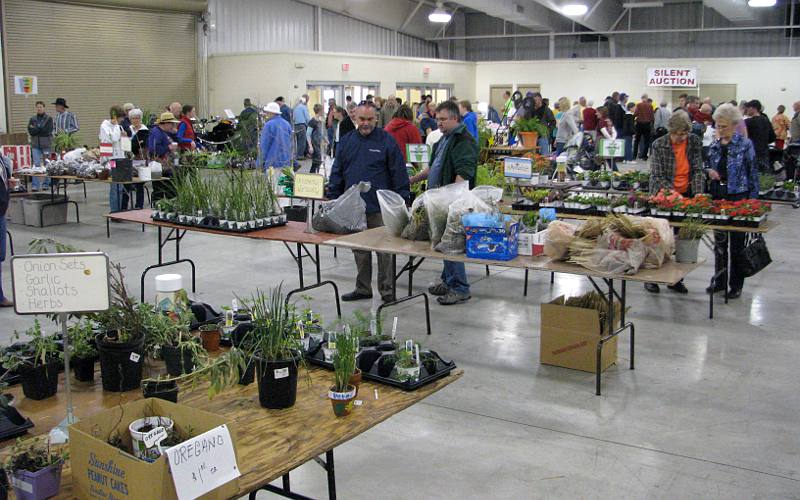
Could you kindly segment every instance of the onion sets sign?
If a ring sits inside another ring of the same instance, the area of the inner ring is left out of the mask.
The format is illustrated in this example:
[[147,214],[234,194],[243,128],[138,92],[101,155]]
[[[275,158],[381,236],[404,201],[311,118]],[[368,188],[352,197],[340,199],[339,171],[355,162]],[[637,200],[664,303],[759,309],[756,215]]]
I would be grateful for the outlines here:
[[647,69],[647,87],[687,87],[696,88],[698,85],[697,72],[697,68],[663,67],[651,67]]

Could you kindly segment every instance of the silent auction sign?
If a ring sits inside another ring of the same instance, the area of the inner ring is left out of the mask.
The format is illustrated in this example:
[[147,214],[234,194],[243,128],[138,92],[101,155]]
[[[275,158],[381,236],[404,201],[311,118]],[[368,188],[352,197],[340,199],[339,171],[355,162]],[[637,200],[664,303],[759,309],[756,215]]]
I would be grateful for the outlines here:
[[96,252],[70,253],[14,256],[11,260],[12,282],[15,310],[19,314],[41,314],[103,311],[109,308],[108,259],[106,253]]

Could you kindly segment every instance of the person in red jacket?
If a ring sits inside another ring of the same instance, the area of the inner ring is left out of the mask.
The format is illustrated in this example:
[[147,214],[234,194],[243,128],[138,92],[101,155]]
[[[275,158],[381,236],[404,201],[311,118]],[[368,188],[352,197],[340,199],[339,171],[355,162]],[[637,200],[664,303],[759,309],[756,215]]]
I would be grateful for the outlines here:
[[407,157],[406,144],[421,144],[422,140],[419,130],[412,122],[413,116],[412,109],[406,104],[400,106],[394,114],[392,120],[383,128],[394,138],[403,154],[405,160],[407,161]]
[[185,150],[196,149],[197,145],[196,141],[196,137],[192,121],[196,116],[196,114],[194,106],[187,104],[182,107],[182,111],[177,133],[177,141],[181,150]]

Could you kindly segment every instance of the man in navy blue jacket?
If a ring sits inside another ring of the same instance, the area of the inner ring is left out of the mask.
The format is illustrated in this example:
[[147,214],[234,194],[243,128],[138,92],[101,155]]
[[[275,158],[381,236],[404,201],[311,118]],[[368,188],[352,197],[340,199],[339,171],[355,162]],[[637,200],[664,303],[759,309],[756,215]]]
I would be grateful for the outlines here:
[[[367,227],[371,228],[384,226],[377,197],[377,190],[384,189],[393,191],[401,195],[405,200],[410,200],[410,185],[403,155],[393,137],[380,128],[376,128],[377,120],[377,109],[373,103],[364,101],[355,110],[355,121],[357,130],[344,136],[340,140],[328,185],[328,197],[332,199],[337,198],[348,188],[362,181],[371,182],[371,191],[361,194],[366,203]],[[358,271],[355,291],[343,295],[341,300],[350,301],[372,298],[372,257],[370,252],[353,251]],[[378,253],[378,288],[384,303],[393,300],[393,275],[390,255]]]

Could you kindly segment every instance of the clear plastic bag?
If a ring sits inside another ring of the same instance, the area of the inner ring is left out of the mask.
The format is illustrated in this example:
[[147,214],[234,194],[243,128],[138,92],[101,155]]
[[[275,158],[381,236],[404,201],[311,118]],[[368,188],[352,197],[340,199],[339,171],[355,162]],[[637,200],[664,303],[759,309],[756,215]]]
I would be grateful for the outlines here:
[[427,191],[420,196],[416,198],[412,204],[409,223],[402,232],[401,237],[407,239],[414,241],[430,241],[430,225],[426,207]]
[[497,187],[484,185],[482,186],[478,186],[471,190],[471,193],[481,199],[485,203],[489,205],[496,205],[502,200],[503,194],[503,189]]
[[426,207],[429,219],[431,240],[433,249],[438,244],[446,228],[450,204],[469,193],[469,186],[467,182],[459,182],[439,188],[427,191],[427,196]]
[[366,211],[366,204],[362,197],[361,193],[370,191],[371,185],[367,181],[349,187],[339,198],[321,204],[320,209],[312,218],[312,227],[318,231],[340,234],[347,234],[367,230]]
[[545,236],[544,253],[553,260],[565,260],[568,256],[569,250],[569,246],[575,236],[576,227],[574,225],[558,220],[550,222]]
[[446,226],[440,241],[435,247],[435,250],[443,253],[456,254],[465,252],[466,238],[462,217],[467,214],[475,212],[487,213],[491,212],[490,206],[481,199],[470,192],[450,204]]
[[409,222],[409,212],[406,206],[405,200],[397,193],[389,190],[377,190],[377,198],[380,206],[383,222],[388,232],[394,236],[400,236]]

